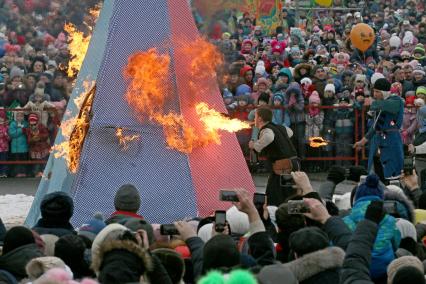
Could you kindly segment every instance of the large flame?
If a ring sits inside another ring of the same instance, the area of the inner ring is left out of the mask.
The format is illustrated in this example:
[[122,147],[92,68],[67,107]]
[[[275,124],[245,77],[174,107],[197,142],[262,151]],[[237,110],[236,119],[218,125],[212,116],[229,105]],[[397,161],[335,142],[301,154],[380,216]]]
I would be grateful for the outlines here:
[[93,101],[95,91],[94,82],[91,82],[86,82],[82,85],[85,87],[85,91],[80,94],[79,97],[74,100],[74,102],[78,108],[81,108],[79,115],[72,117],[69,112],[65,113],[65,117],[69,117],[68,119],[64,119],[60,127],[64,142],[52,146],[51,150],[54,154],[54,158],[64,158],[71,173],[76,173],[79,165],[80,153],[86,135],[90,120],[89,115]]
[[119,127],[116,130],[116,136],[118,139],[119,143],[122,148],[122,150],[127,150],[129,146],[127,145],[131,142],[140,138],[140,135],[125,135],[124,132],[123,128]]
[[327,141],[322,137],[311,137],[309,138],[310,144],[309,142],[310,147],[315,148],[324,147],[322,146],[326,146],[330,143]]
[[[249,124],[235,119],[231,119],[209,107],[206,103],[200,102],[195,105],[195,111],[203,127],[201,132],[193,126],[181,115],[172,112],[166,113],[164,109],[169,93],[169,88],[166,83],[169,79],[170,57],[166,55],[160,55],[155,48],[144,52],[139,52],[131,56],[124,71],[125,76],[130,82],[125,97],[129,105],[140,121],[147,118],[163,127],[167,145],[171,148],[186,153],[191,153],[194,148],[201,147],[213,143],[220,144],[220,137],[219,130],[224,130],[230,132],[235,132],[245,128],[250,128]],[[216,75],[216,65],[222,63],[222,58],[212,44],[199,39],[189,45],[179,44],[179,52],[190,54],[192,59],[188,62],[192,79],[187,82],[189,89],[195,91],[204,80],[213,80]]]
[[91,38],[91,33],[98,18],[100,13],[101,5],[98,4],[93,8],[89,10],[90,21],[89,23],[85,22],[85,24],[90,32],[90,34],[86,35],[81,31],[79,31],[75,25],[71,23],[66,23],[64,27],[65,30],[68,34],[68,47],[70,54],[71,59],[68,64],[67,74],[69,78],[75,77],[78,73],[81,67],[88,49]]

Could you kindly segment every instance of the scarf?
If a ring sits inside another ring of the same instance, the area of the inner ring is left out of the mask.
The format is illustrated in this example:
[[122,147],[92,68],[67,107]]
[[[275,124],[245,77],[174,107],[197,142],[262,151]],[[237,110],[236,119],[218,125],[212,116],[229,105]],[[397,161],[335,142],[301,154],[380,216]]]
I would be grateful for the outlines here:
[[320,111],[321,110],[317,107],[309,107],[309,115],[312,117],[319,115]]

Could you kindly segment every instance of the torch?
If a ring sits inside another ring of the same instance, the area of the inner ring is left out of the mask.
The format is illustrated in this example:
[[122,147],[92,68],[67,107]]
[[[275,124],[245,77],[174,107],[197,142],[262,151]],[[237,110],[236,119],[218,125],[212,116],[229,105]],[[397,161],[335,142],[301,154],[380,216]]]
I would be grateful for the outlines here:
[[315,148],[324,147],[330,144],[339,145],[341,145],[353,147],[354,144],[345,143],[332,141],[328,141],[326,140],[322,137],[310,137],[309,140],[310,144],[309,142],[310,147]]

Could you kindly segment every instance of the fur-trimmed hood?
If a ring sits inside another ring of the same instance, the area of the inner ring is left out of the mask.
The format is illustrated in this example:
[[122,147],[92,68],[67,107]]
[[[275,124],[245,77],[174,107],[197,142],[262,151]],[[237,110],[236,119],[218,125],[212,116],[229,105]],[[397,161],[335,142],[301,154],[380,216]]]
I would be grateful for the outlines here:
[[299,282],[306,280],[320,273],[330,269],[336,269],[342,267],[344,260],[345,256],[345,252],[341,248],[337,247],[331,247],[319,251],[304,255],[304,256],[286,264],[283,265],[288,268],[289,268],[296,277]]
[[128,251],[139,257],[142,261],[147,271],[152,271],[153,267],[152,261],[151,257],[147,251],[134,242],[129,240],[123,240],[125,241],[117,240],[107,241],[100,245],[98,254],[94,255],[92,262],[91,268],[94,270],[97,275],[99,274],[104,257],[107,253],[116,250],[123,250]]
[[384,197],[385,201],[390,200],[396,201],[398,202],[397,209],[401,218],[407,219],[407,221],[414,222],[415,212],[414,214],[414,209],[415,209],[413,204],[402,192],[398,192],[389,190],[385,190],[384,195]]

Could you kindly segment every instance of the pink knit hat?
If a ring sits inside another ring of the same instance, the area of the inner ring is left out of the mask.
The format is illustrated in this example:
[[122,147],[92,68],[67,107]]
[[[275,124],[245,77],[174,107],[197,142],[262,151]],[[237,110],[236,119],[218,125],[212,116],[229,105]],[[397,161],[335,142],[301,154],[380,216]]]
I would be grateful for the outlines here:
[[313,91],[309,98],[309,103],[312,104],[317,103],[318,105],[321,101],[319,95],[317,91]]

